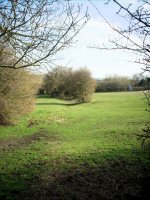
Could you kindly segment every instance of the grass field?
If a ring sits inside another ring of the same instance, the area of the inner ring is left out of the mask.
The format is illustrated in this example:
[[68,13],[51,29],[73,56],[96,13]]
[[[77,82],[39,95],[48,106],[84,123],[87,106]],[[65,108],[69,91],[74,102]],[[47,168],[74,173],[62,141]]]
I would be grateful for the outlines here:
[[149,120],[149,113],[145,112],[145,104],[142,92],[123,92],[121,93],[100,93],[94,95],[92,102],[84,104],[75,104],[72,102],[55,99],[51,99],[46,96],[42,96],[37,98],[35,111],[25,117],[20,119],[18,125],[9,127],[0,127],[0,157],[1,199],[44,199],[69,199],[126,199],[150,199],[149,193],[150,179],[150,151],[141,148],[141,142],[137,140],[137,134],[141,133],[141,130]]

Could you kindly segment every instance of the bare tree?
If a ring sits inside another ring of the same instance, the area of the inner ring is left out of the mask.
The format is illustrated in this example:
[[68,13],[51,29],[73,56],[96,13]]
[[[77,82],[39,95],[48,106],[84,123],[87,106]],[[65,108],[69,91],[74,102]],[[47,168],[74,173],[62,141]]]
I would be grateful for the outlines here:
[[[120,17],[122,17],[126,18],[128,23],[126,27],[117,27],[117,28],[110,23],[101,13],[95,5],[89,0],[95,8],[96,8],[100,15],[104,20],[111,28],[112,29],[119,34],[120,38],[113,39],[115,40],[110,39],[110,43],[114,45],[110,47],[106,47],[106,46],[102,47],[94,46],[93,48],[103,49],[110,50],[127,50],[137,54],[138,59],[134,62],[144,65],[143,71],[146,72],[144,71],[150,72],[150,42],[150,5],[149,0],[138,0],[138,5],[135,9],[135,5],[132,5],[132,0],[131,2],[127,7],[123,6],[121,2],[120,4],[119,1],[114,0],[110,0],[105,3],[106,4],[110,4],[108,3],[113,2],[118,6],[118,11],[117,9],[116,14],[120,15]],[[133,12],[133,7],[131,6],[134,6],[134,10]]]
[[[110,50],[126,50],[136,54],[137,56],[137,60],[135,60],[135,62],[142,65],[142,73],[140,74],[146,73],[144,72],[150,73],[150,4],[149,0],[137,0],[136,5],[132,2],[125,6],[125,2],[124,4],[121,0],[109,0],[104,4],[108,5],[112,2],[118,6],[116,13],[118,15],[125,18],[127,22],[127,26],[118,27],[117,28],[110,23],[102,14],[98,8],[93,4],[91,0],[89,0],[96,9],[100,15],[111,28],[113,30],[119,34],[119,38],[113,39],[115,40],[110,39],[111,45],[111,47],[106,46],[102,47],[95,46],[91,48]],[[145,140],[145,139],[150,138],[150,125],[148,124],[147,124],[145,129],[143,129],[143,134],[139,134],[139,138],[143,139],[143,144]],[[144,93],[147,104],[147,111],[150,112],[150,90],[148,90],[144,92]]]
[[4,68],[23,68],[31,66],[39,66],[50,61],[51,58],[59,51],[71,44],[73,38],[80,30],[84,26],[88,19],[87,11],[82,17],[81,12],[81,7],[71,4],[69,0],[65,1],[55,0],[23,0],[7,0],[9,1],[2,0],[0,3],[0,38],[1,54],[4,58],[6,52],[11,52],[9,54],[10,60],[15,54],[16,61],[11,64],[7,65],[7,62],[3,61],[0,66]]

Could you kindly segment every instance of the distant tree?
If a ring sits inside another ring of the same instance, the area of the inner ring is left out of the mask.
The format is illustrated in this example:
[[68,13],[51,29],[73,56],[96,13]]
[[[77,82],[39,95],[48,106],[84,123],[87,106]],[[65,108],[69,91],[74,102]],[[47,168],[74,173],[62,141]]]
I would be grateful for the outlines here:
[[93,80],[90,73],[87,69],[83,68],[82,68],[78,70],[73,70],[70,68],[56,67],[58,68],[53,68],[49,73],[45,75],[44,82],[44,84],[43,84],[46,91],[46,92],[51,94],[51,96],[59,97],[65,99],[74,99],[79,103],[87,102],[91,100],[92,95],[95,90],[95,83],[94,78]]
[[65,96],[66,92],[67,94],[67,89],[68,89],[70,85],[69,82],[71,74],[71,72],[72,70],[68,68],[60,67],[56,67],[54,68],[46,74],[44,78],[44,82],[43,85],[46,92],[47,93],[51,94],[51,96],[57,97],[57,96],[61,97]]
[[95,91],[95,81],[91,76],[91,75],[90,71],[85,68],[81,68],[77,70],[75,70],[73,71],[72,82],[72,93],[74,98],[78,100],[77,101],[78,103],[82,103],[91,101],[92,95]]
[[114,92],[119,91],[127,91],[129,86],[131,85],[131,80],[127,77],[119,76],[115,75],[117,76],[110,76],[105,78],[101,80],[98,80],[96,83],[96,92],[100,92],[111,91],[111,92],[116,91]]
[[74,37],[80,30],[84,26],[88,19],[87,13],[81,17],[81,7],[73,5],[69,0],[64,1],[54,0],[37,0],[39,1],[31,0],[15,0],[2,0],[0,3],[0,40],[1,52],[4,56],[9,53],[9,57],[12,59],[15,53],[15,62],[10,63],[8,64],[5,59],[0,63],[0,67],[6,68],[23,68],[32,66],[42,66],[46,63],[49,63],[53,56],[59,51],[70,45]]

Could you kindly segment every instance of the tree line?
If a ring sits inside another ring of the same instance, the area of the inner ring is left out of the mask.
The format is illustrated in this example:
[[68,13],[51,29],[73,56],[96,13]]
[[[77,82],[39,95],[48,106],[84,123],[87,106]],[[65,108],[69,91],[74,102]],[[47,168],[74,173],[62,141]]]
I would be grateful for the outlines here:
[[128,91],[138,91],[149,90],[150,88],[150,78],[145,76],[135,74],[132,78],[127,77],[123,76],[116,76],[118,75],[113,76],[109,76],[105,78],[100,80],[96,80],[96,92],[111,92]]

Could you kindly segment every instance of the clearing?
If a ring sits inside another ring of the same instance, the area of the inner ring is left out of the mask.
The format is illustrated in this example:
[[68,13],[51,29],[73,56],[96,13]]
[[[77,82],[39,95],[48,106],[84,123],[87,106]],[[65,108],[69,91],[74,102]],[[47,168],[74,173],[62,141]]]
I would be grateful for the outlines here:
[[142,92],[123,92],[119,93],[100,93],[94,95],[92,102],[84,104],[76,104],[72,102],[49,98],[46,95],[37,97],[36,107],[35,111],[20,120],[17,126],[4,127],[0,127],[0,175],[1,199],[44,200],[51,200],[55,199],[62,200],[78,200],[99,199],[103,200],[110,199],[115,200],[136,199],[142,199],[146,200],[150,199],[149,193],[150,183],[150,151],[146,145],[144,149],[141,148],[141,142],[137,140],[137,134],[143,133],[141,130],[149,120],[149,113],[145,112],[146,105],[144,101]]

